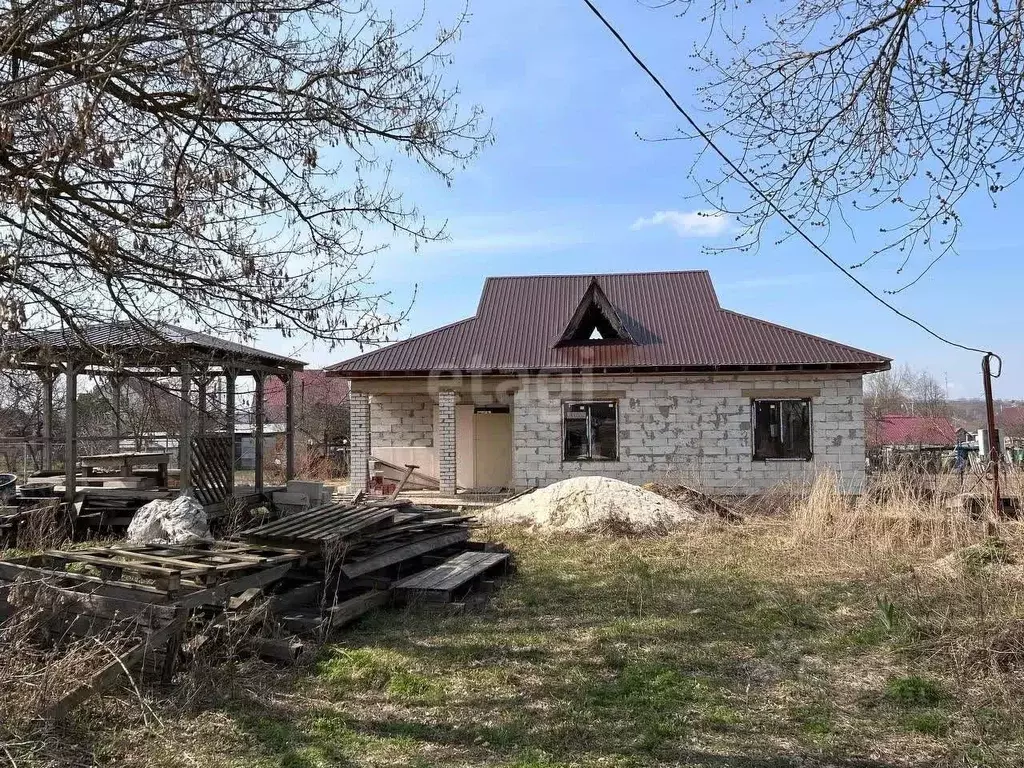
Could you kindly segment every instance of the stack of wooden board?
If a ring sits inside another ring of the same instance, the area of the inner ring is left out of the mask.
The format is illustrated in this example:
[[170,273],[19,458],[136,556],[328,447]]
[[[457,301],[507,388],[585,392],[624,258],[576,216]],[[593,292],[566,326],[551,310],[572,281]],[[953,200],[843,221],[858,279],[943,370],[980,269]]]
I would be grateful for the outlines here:
[[[127,643],[117,659],[96,672],[87,683],[68,693],[50,713],[60,717],[84,698],[110,685],[124,672],[145,665],[169,680],[179,659],[184,658],[183,637],[189,654],[203,649],[242,648],[276,660],[293,661],[304,647],[299,634],[323,634],[399,597],[445,602],[461,599],[469,590],[486,587],[509,566],[509,554],[469,540],[470,517],[414,505],[401,499],[370,502],[333,503],[274,520],[243,533],[241,542],[215,542],[192,546],[100,546],[76,550],[56,550],[0,562],[0,622],[27,605],[43,614],[53,644],[78,636],[113,636]],[[216,642],[223,632],[232,642]]]
[[397,596],[443,602],[453,601],[493,577],[503,575],[510,563],[509,553],[492,551],[493,547],[469,542],[472,517],[423,506],[415,506],[407,500],[336,502],[284,517],[244,532],[242,537],[251,543],[288,547],[318,553],[327,590],[344,601],[368,586],[394,591]]
[[423,556],[443,552],[451,554],[461,550],[469,538],[470,517],[412,505],[407,500],[378,500],[380,501],[335,502],[287,516],[243,532],[241,537],[250,543],[289,547],[319,553],[327,567],[337,566],[343,577],[350,580],[369,575],[392,580],[421,566]]
[[47,629],[54,642],[85,636],[115,637],[128,643],[125,650],[55,704],[50,714],[59,718],[88,696],[110,685],[124,672],[155,659],[164,679],[172,677],[179,654],[181,639],[190,616],[206,610],[222,611],[233,597],[282,583],[290,571],[302,569],[307,557],[305,552],[220,542],[207,548],[152,546],[99,547],[70,551],[53,550],[0,563],[0,619],[8,619],[20,609],[32,609],[41,613],[34,619]]

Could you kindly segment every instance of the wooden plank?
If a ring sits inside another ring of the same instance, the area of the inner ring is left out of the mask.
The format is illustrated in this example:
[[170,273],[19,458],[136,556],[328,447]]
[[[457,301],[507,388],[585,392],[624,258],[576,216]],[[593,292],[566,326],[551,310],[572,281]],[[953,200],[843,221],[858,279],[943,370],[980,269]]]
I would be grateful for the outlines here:
[[[121,562],[109,559],[71,552],[63,552],[50,550],[43,553],[42,558],[47,558],[64,564],[81,563],[93,565],[99,568],[110,569],[119,575],[124,569],[140,575],[145,575],[155,579],[160,579],[165,586],[166,591],[173,592],[181,588],[181,575],[180,571],[160,567],[146,564]],[[117,578],[108,580],[121,580]]]
[[324,614],[326,629],[335,628],[352,621],[374,608],[385,605],[390,601],[392,594],[390,590],[379,590],[363,594],[337,604],[327,609]]
[[443,563],[399,581],[394,587],[399,590],[448,592],[461,586],[484,572],[508,559],[508,553],[464,552],[449,559]]
[[438,584],[451,576],[458,577],[460,573],[467,571],[475,564],[477,552],[462,552],[429,569],[402,580],[396,587],[400,586],[405,589],[414,589],[418,590],[433,589]]
[[162,603],[169,603],[170,596],[167,590],[148,585],[122,582],[115,582],[98,577],[76,573],[48,570],[19,563],[0,561],[0,579],[13,582],[23,577],[33,581],[51,581],[64,584],[69,583],[92,587],[92,593],[133,600],[143,600],[147,602]]
[[292,567],[293,563],[286,563],[235,579],[231,581],[221,583],[213,587],[182,595],[175,603],[184,608],[193,608],[203,605],[217,605],[225,603],[228,598],[254,587],[264,587],[282,578]]
[[81,462],[105,463],[111,466],[119,467],[124,460],[128,460],[132,464],[150,464],[169,463],[171,454],[164,452],[123,452],[121,453],[99,454],[88,455],[79,457]]
[[76,688],[66,695],[50,708],[47,713],[48,717],[57,720],[64,718],[68,713],[88,698],[105,690],[122,676],[126,669],[130,671],[143,661],[147,653],[153,651],[156,647],[170,639],[173,634],[181,630],[184,626],[187,616],[181,615],[165,627],[149,634],[122,656],[111,661],[92,676],[88,682]]
[[[181,568],[171,568],[128,559],[117,560],[110,557],[103,557],[92,554],[89,550],[71,551],[47,550],[42,553],[43,557],[50,558],[62,562],[70,563],[79,562],[110,568],[124,569],[158,577],[178,576],[181,572]],[[126,553],[130,557],[131,553]]]
[[392,549],[371,557],[343,564],[340,569],[347,577],[352,578],[398,563],[427,552],[467,540],[469,536],[469,530],[460,530],[419,540],[410,544]]
[[267,609],[272,615],[297,608],[301,606],[315,603],[319,595],[322,585],[320,581],[304,584],[281,593],[269,596]]
[[469,562],[467,566],[459,571],[450,573],[434,585],[433,589],[441,591],[452,591],[508,559],[508,555],[503,553],[467,553],[475,556],[475,561]]
[[174,619],[178,611],[175,606],[157,604],[67,589],[44,581],[37,587],[58,598],[59,611],[67,610],[111,620],[119,620],[127,618],[136,618],[148,625],[156,624],[160,626]]
[[110,547],[98,547],[85,550],[79,550],[91,554],[102,554],[153,563],[160,563],[170,566],[176,566],[184,571],[200,571],[213,569],[215,565],[201,563],[168,555],[159,555],[148,552]]

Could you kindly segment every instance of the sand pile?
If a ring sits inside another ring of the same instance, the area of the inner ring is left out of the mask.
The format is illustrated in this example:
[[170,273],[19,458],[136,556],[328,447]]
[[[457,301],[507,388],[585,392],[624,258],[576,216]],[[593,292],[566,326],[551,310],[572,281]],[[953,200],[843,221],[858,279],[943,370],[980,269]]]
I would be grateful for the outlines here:
[[495,525],[524,524],[543,529],[570,531],[601,530],[612,532],[662,532],[683,523],[696,521],[699,516],[694,510],[639,487],[622,481],[604,477],[578,477],[559,482],[490,509],[479,516],[482,522]]

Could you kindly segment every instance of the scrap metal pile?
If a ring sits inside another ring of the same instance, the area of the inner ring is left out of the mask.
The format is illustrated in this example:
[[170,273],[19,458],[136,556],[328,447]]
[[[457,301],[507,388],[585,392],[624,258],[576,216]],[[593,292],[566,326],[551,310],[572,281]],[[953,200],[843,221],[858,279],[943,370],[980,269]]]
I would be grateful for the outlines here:
[[66,693],[49,713],[59,718],[85,698],[113,684],[123,673],[142,668],[169,682],[181,662],[215,645],[220,634],[242,636],[241,647],[266,658],[289,661],[301,655],[309,642],[379,606],[411,600],[458,604],[474,590],[487,589],[510,568],[510,555],[487,544],[469,541],[471,517],[418,506],[402,499],[349,503],[330,503],[279,518],[242,532],[235,541],[219,541],[201,546],[112,546],[55,551],[0,562],[0,623],[26,611],[34,611],[37,625],[57,643],[61,638],[99,636],[116,631],[132,640],[126,649],[83,684]]

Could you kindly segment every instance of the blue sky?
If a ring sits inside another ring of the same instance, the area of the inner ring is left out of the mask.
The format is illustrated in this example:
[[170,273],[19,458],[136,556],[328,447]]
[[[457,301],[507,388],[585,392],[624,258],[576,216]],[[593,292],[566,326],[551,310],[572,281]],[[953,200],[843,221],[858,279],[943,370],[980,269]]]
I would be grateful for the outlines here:
[[[458,81],[466,103],[480,103],[492,120],[496,141],[449,187],[412,164],[398,167],[399,186],[434,224],[446,221],[450,240],[413,249],[401,240],[376,259],[375,280],[402,307],[419,288],[402,338],[472,314],[486,275],[584,273],[708,268],[725,307],[887,355],[948,381],[950,397],[981,395],[980,356],[946,347],[878,305],[802,242],[765,243],[755,252],[706,253],[704,248],[729,242],[720,222],[691,215],[707,206],[688,175],[699,145],[689,142],[643,142],[636,135],[669,135],[679,124],[676,113],[578,0],[505,3],[475,0],[462,40],[454,47],[450,78]],[[1024,397],[1024,349],[1019,318],[1024,266],[1016,255],[1024,240],[1010,219],[1024,201],[1024,187],[1006,193],[995,211],[984,197],[966,204],[957,253],[948,255],[918,284],[892,301],[945,335],[970,345],[993,349],[1004,358],[1004,376],[995,384],[998,397]],[[699,75],[690,71],[688,36],[695,30],[695,19],[676,18],[671,11],[649,9],[631,0],[604,0],[603,10],[687,108],[696,108]],[[352,355],[355,349],[329,350],[315,343],[262,337],[261,344],[321,366]],[[848,232],[833,232],[825,246],[844,265],[862,261],[866,245]],[[903,284],[890,261],[858,270],[858,276],[880,292]]]

